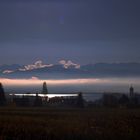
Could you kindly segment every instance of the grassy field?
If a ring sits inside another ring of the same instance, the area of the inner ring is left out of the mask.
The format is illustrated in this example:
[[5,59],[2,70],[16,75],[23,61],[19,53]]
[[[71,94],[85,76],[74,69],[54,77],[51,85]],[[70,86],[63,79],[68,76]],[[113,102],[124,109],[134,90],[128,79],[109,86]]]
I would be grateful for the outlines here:
[[95,109],[58,109],[36,108],[0,108],[0,140],[87,140],[103,140],[107,139],[108,140],[131,139],[135,140],[136,139],[140,140],[140,109],[107,109],[103,108]]

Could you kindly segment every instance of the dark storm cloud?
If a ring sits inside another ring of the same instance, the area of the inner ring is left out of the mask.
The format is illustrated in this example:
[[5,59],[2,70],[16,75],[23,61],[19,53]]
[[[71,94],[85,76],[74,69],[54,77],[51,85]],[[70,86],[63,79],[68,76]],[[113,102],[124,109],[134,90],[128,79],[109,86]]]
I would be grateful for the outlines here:
[[[0,5],[0,58],[4,61],[1,63],[7,63],[20,62],[25,63],[31,60],[37,59],[37,57],[45,59],[49,59],[53,61],[56,59],[62,58],[73,59],[81,63],[85,63],[103,61],[140,61],[139,55],[140,35],[140,20],[139,16],[140,10],[140,2],[137,0],[80,0],[26,0],[1,0]],[[26,56],[27,60],[22,59]],[[8,57],[4,55],[7,53]]]

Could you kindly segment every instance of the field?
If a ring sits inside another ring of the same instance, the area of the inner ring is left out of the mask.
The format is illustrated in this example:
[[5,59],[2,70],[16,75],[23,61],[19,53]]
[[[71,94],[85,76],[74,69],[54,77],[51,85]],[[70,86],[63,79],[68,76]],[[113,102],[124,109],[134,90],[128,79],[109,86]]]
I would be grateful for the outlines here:
[[135,140],[140,138],[140,109],[107,109],[103,108],[95,109],[69,109],[43,108],[0,108],[0,140],[87,140],[103,140],[107,139],[108,140],[131,139]]

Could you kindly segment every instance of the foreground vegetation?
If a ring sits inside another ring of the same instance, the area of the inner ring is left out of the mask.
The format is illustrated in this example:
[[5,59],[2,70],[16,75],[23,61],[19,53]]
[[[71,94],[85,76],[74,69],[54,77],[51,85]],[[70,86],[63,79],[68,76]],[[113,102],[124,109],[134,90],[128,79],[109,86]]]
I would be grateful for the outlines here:
[[107,109],[103,108],[95,109],[58,109],[36,108],[0,108],[0,140],[35,140],[33,139],[42,140],[91,140],[95,139],[99,140],[110,139],[114,140],[123,139],[139,139],[140,135],[140,109]]

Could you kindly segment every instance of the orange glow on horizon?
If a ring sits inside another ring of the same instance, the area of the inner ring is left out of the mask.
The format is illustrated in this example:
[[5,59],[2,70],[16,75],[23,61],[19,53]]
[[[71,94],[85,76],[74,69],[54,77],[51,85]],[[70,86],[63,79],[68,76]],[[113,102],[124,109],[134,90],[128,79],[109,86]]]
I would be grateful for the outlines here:
[[46,84],[53,85],[71,85],[69,84],[73,85],[78,84],[76,85],[81,84],[93,84],[104,83],[109,82],[108,80],[94,79],[65,79],[61,80],[63,79],[59,80],[44,80],[38,79],[34,77],[33,77],[29,79],[12,79],[4,78],[0,78],[0,82],[4,85],[17,86],[34,85],[38,85],[43,83],[45,81],[48,83]]
[[42,84],[44,81],[49,85],[80,85],[95,84],[93,85],[100,84],[128,84],[129,86],[130,82],[137,85],[138,84],[140,83],[140,79],[139,78],[135,79],[135,78],[133,79],[132,77],[131,82],[129,78],[108,78],[100,79],[96,78],[86,79],[66,79],[48,80],[50,79],[46,80],[38,79],[37,77],[33,77],[29,79],[12,79],[4,78],[0,78],[0,82],[4,85],[9,86],[23,86],[38,85]]

